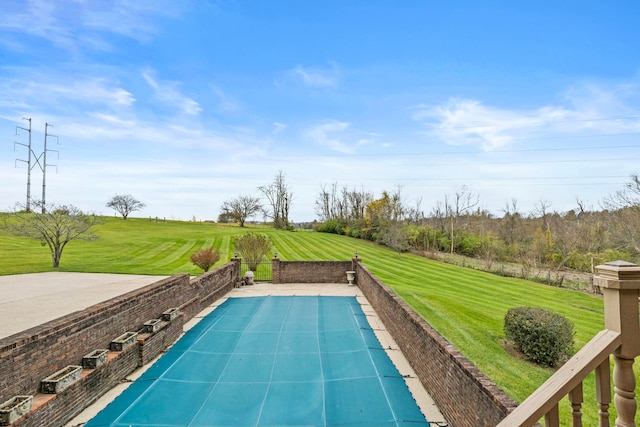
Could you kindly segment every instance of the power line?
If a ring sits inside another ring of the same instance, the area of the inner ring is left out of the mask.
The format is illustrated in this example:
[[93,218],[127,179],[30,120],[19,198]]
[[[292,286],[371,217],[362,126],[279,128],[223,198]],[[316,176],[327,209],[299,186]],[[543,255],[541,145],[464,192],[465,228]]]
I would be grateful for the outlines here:
[[[610,149],[640,148],[640,145],[636,144],[632,145],[614,145],[583,147],[560,147],[538,148],[508,149],[498,149],[489,151],[477,150],[461,152],[457,151],[444,151],[422,152],[401,152],[379,153],[358,153],[348,157],[384,157],[413,156],[455,155],[485,154],[496,153],[509,153],[532,152],[556,152],[565,151],[569,152],[576,151],[584,151]],[[321,156],[324,157],[339,157],[337,156]],[[346,156],[341,153],[340,157]]]
[[627,117],[595,118],[591,119],[576,119],[568,120],[546,121],[522,122],[506,123],[500,124],[464,126],[456,126],[437,127],[435,126],[425,128],[427,129],[441,129],[445,130],[452,129],[474,129],[483,128],[506,127],[517,127],[536,126],[553,124],[572,123],[600,122],[605,121],[639,120],[640,116],[629,116]]

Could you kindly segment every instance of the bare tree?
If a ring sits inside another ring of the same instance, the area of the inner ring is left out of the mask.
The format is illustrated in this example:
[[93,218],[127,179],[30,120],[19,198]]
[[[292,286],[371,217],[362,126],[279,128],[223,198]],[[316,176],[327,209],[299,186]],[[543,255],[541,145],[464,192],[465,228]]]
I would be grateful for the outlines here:
[[337,183],[333,183],[330,188],[323,184],[319,195],[315,202],[316,208],[316,213],[319,217],[321,221],[326,221],[330,219],[334,219],[335,212],[335,202],[337,187]]
[[445,206],[449,220],[451,245],[450,246],[450,253],[454,253],[455,245],[455,230],[457,229],[460,218],[470,213],[471,210],[479,204],[479,196],[472,193],[466,186],[462,186],[455,194],[452,202],[448,202],[448,196],[445,196]]
[[259,198],[246,195],[243,195],[236,198],[224,202],[221,208],[221,215],[225,215],[240,223],[240,227],[244,227],[246,219],[259,212],[262,207]]
[[367,207],[373,199],[373,195],[363,190],[359,191],[355,189],[350,190],[344,185],[339,192],[337,183],[334,183],[329,187],[322,185],[320,193],[315,203],[316,209],[316,213],[322,221],[333,219],[338,219],[352,221],[356,221],[364,219]]
[[552,203],[547,200],[541,198],[534,206],[534,214],[538,214],[542,218],[543,222],[543,229],[548,229],[549,227],[548,214],[549,216],[549,209]]
[[[48,246],[51,254],[53,268],[58,268],[63,251],[67,244],[74,240],[93,240],[97,238],[90,229],[99,222],[99,218],[92,214],[85,214],[79,209],[72,205],[64,205],[46,204],[37,201],[33,202],[34,208],[30,213],[23,209],[16,211],[14,216],[16,221],[8,225],[8,229],[14,234],[40,240],[43,246]],[[43,213],[35,213],[36,209],[40,209]]]
[[126,220],[130,213],[142,209],[146,205],[135,198],[131,195],[120,195],[116,194],[107,202],[106,206],[113,209],[122,215],[124,220]]
[[422,201],[422,196],[415,200],[415,207],[406,207],[406,217],[409,222],[417,225],[421,223],[424,219],[424,213],[421,207]]
[[516,198],[513,198],[509,201],[505,202],[505,206],[502,210],[504,215],[501,221],[504,223],[504,227],[501,227],[500,230],[502,237],[509,245],[513,245],[517,239],[516,234],[519,224],[522,218],[518,210]]
[[355,188],[347,194],[350,209],[350,218],[356,220],[360,220],[364,219],[366,213],[366,209],[368,205],[373,199],[373,193],[365,192],[364,189],[358,192]]
[[640,175],[636,174],[632,174],[629,181],[625,183],[624,188],[609,196],[603,202],[604,207],[611,210],[617,211],[619,219],[617,226],[615,229],[616,239],[620,244],[619,246],[625,246],[630,247],[638,253],[640,253]]
[[270,185],[257,187],[266,198],[270,206],[270,209],[263,209],[265,215],[273,220],[274,227],[278,229],[288,229],[290,225],[289,222],[289,213],[293,197],[293,194],[290,189],[283,172],[279,171],[274,180]]
[[379,231],[377,242],[393,249],[397,252],[398,256],[409,248],[409,240],[404,225],[397,221],[388,224]]

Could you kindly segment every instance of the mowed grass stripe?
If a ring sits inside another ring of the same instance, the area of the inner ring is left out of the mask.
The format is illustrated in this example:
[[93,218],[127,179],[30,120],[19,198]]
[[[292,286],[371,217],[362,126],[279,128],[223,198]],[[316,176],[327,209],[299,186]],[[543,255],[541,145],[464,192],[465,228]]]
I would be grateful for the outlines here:
[[[89,242],[72,241],[63,254],[60,271],[92,271],[143,274],[201,273],[189,261],[189,256],[213,237],[220,246],[222,259],[233,256],[233,238],[248,232],[265,234],[271,237],[283,260],[333,259],[342,260],[351,259],[357,249],[365,265],[503,389],[520,402],[539,386],[553,372],[512,357],[502,346],[504,314],[508,308],[521,305],[535,305],[564,314],[575,323],[577,348],[603,328],[602,301],[589,295],[553,288],[519,279],[505,278],[407,254],[398,257],[395,252],[368,242],[341,236],[309,232],[287,232],[259,226],[252,226],[242,229],[236,226],[170,221],[158,223],[144,219],[105,218],[105,222],[97,229],[100,240]],[[0,274],[25,273],[40,271],[52,271],[48,249],[42,247],[38,241],[10,236],[0,229]],[[585,404],[584,425],[597,425],[597,409]],[[593,380],[585,380],[585,396],[594,396]],[[567,405],[562,403],[563,414]]]
[[330,251],[332,258],[345,259],[354,258],[356,250],[360,251],[368,246],[360,244],[364,241],[354,239],[349,237],[344,237],[323,233],[313,233],[314,236],[309,237],[322,236],[324,237],[315,238],[317,244],[325,247]]
[[154,267],[165,266],[165,267],[178,264],[179,266],[186,263],[181,259],[188,253],[194,253],[197,249],[197,240],[188,240],[180,246],[176,248],[176,244],[171,250],[163,252],[164,257],[149,265],[152,269]]
[[314,242],[310,242],[309,239],[305,239],[304,236],[300,236],[301,233],[297,233],[293,237],[294,244],[299,248],[305,251],[307,259],[313,259],[328,260],[332,258],[332,254],[321,247],[324,245],[316,244]]
[[299,251],[294,248],[295,243],[294,243],[289,239],[284,239],[284,236],[278,235],[272,235],[270,237],[274,246],[273,249],[278,251],[279,257],[282,260],[307,260],[304,253]]
[[220,253],[220,263],[228,261],[232,257],[231,242],[231,236],[223,236],[219,239],[215,241],[219,243],[217,247]]

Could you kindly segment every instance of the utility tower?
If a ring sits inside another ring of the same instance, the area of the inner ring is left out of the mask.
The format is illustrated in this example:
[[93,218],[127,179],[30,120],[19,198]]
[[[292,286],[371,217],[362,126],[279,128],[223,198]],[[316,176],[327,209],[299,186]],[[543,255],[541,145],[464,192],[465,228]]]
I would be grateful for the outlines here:
[[26,205],[25,207],[27,212],[31,212],[31,171],[37,164],[43,173],[42,196],[42,213],[45,213],[46,199],[46,170],[47,166],[58,166],[47,163],[47,152],[59,152],[47,148],[48,137],[56,138],[58,140],[57,136],[48,133],[48,127],[53,127],[53,124],[45,123],[44,146],[43,152],[39,155],[36,155],[32,148],[32,125],[31,118],[22,118],[29,122],[28,127],[16,126],[16,135],[18,135],[20,130],[28,132],[28,143],[14,141],[14,151],[16,151],[16,145],[27,147],[27,160],[21,159],[16,159],[16,168],[19,161],[27,164],[27,182]]
[[30,189],[31,185],[31,174],[32,166],[31,162],[32,158],[31,137],[32,136],[31,129],[31,118],[23,118],[23,120],[27,120],[29,123],[28,128],[20,126],[16,126],[16,137],[19,133],[19,130],[23,130],[28,132],[28,143],[26,144],[19,142],[14,142],[14,152],[17,144],[26,147],[28,152],[27,160],[20,159],[16,159],[16,168],[17,166],[17,162],[22,162],[27,163],[27,182],[26,205],[26,211],[29,212],[31,211],[30,203],[31,203]]
[[48,133],[48,127],[53,127],[53,124],[45,123],[44,148],[42,155],[43,159],[41,167],[43,173],[42,196],[42,213],[45,213],[46,203],[46,170],[47,166],[55,166],[57,171],[57,165],[47,164],[47,151],[56,152],[59,157],[59,152],[55,150],[51,150],[47,148],[47,141],[48,137],[52,137],[56,139],[56,142],[58,142],[58,136],[54,135]]

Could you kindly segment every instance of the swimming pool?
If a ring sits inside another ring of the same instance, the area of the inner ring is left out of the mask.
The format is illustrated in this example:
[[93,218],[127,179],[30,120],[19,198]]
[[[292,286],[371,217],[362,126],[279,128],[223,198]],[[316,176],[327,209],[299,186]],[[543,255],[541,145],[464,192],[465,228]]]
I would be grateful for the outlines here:
[[102,411],[87,423],[87,427],[169,427],[184,426],[207,427],[263,426],[415,426],[428,424],[399,373],[378,341],[355,297],[333,296],[264,296],[228,299],[191,329],[163,356],[136,381]]

